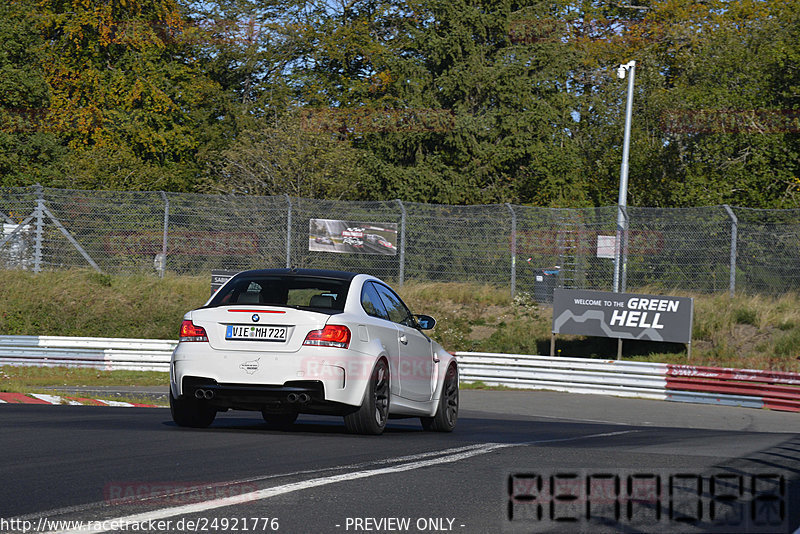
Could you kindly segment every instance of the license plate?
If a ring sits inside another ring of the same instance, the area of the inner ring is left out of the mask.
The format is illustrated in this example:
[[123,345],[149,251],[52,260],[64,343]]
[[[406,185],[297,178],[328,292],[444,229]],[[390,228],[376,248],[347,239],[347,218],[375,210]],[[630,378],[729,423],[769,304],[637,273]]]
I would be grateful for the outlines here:
[[274,342],[281,342],[286,341],[287,335],[287,327],[283,326],[279,326],[261,325],[257,326],[245,325],[227,325],[225,340],[271,341]]

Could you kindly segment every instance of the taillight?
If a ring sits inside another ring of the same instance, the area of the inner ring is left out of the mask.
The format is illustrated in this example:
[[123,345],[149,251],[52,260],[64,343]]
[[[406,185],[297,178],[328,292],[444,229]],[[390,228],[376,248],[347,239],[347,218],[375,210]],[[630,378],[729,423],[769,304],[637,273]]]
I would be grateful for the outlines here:
[[351,336],[351,332],[346,326],[338,325],[326,325],[323,329],[310,331],[304,340],[303,345],[332,347],[343,348],[348,348]]
[[189,320],[184,320],[181,325],[179,341],[184,342],[207,342],[208,340],[206,332],[203,327],[196,326]]

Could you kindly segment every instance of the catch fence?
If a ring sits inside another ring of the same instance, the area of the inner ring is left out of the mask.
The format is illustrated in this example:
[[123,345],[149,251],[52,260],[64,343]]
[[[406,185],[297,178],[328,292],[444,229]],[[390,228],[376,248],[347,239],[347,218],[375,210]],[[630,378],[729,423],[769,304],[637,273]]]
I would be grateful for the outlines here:
[[[528,292],[546,299],[552,286],[611,291],[618,275],[621,288],[647,288],[667,291],[777,293],[800,289],[800,210],[767,210],[720,206],[672,209],[624,207],[624,228],[617,230],[618,206],[577,209],[554,209],[505,204],[470,206],[439,205],[399,201],[338,201],[276,196],[233,196],[154,192],[81,191],[35,187],[0,189],[0,212],[4,218],[0,249],[0,266],[7,269],[42,270],[88,268],[107,273],[203,274],[215,269],[235,270],[290,266],[367,272],[398,284],[411,280],[450,282],[473,281],[510,287],[511,293]],[[621,267],[615,276],[617,256]]]

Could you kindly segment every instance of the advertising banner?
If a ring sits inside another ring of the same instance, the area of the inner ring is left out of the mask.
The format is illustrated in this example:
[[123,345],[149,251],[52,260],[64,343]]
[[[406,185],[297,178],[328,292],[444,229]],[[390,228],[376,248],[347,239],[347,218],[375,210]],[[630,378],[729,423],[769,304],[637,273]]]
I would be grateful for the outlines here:
[[553,309],[553,333],[581,335],[625,339],[631,339],[683,343],[691,343],[693,312],[693,298],[564,289],[556,288],[554,292]]
[[397,223],[387,223],[362,222],[327,219],[309,219],[309,251],[341,253],[352,253],[384,255],[397,255]]

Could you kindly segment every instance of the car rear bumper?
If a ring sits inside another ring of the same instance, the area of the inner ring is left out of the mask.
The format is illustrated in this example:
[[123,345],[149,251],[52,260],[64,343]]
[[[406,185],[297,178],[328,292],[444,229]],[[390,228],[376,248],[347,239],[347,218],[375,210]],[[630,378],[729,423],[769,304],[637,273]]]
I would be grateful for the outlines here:
[[258,384],[238,384],[220,383],[210,378],[190,376],[183,376],[181,389],[184,397],[197,399],[220,410],[232,409],[264,411],[274,413],[311,413],[340,415],[351,412],[354,407],[326,400],[324,386],[321,381],[293,381],[280,385]]
[[[327,413],[327,406],[348,405],[352,408],[361,405],[370,370],[374,364],[374,357],[348,350],[346,362],[334,358],[340,354],[321,347],[306,347],[295,353],[218,352],[201,343],[180,343],[173,353],[170,371],[170,384],[174,398],[194,398],[200,379],[209,392],[215,405],[221,408],[257,409],[274,404],[276,400],[294,405],[295,411]],[[291,393],[308,395],[312,398],[306,403],[287,398]]]

